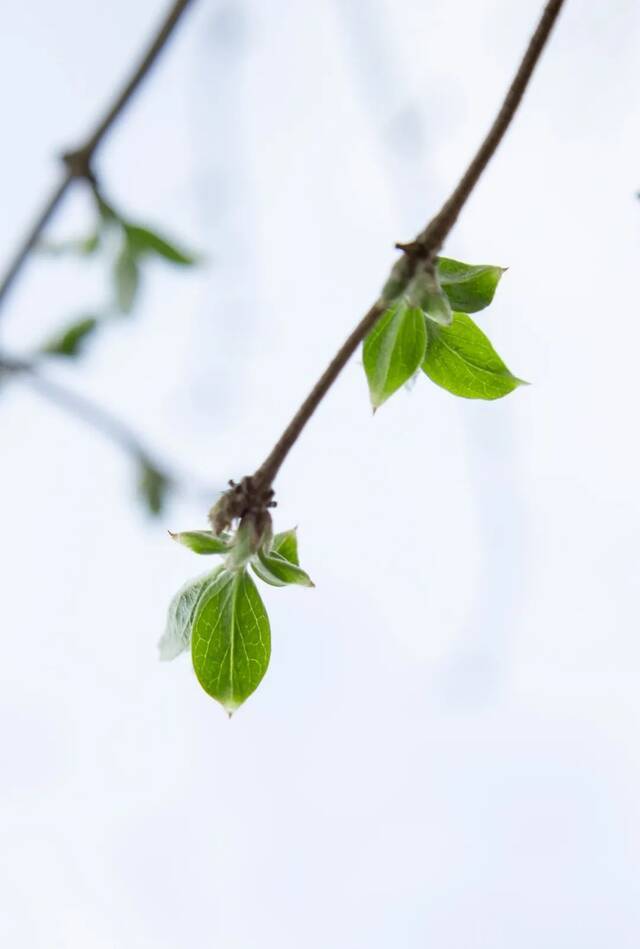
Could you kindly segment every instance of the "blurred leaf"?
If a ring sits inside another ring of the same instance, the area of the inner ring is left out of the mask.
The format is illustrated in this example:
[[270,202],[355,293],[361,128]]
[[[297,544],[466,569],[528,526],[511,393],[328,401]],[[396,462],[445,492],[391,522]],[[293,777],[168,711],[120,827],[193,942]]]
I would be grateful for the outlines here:
[[46,254],[53,256],[62,256],[68,254],[75,254],[83,256],[89,256],[95,253],[99,249],[101,240],[99,231],[96,231],[83,238],[71,239],[59,242],[42,240],[38,242],[37,249]]
[[428,328],[428,342],[422,368],[432,381],[452,393],[461,397],[491,400],[503,397],[525,382],[512,375],[485,335],[465,313],[454,313],[451,327],[437,326],[431,322]]
[[267,553],[259,551],[256,558],[252,562],[251,566],[258,577],[268,584],[275,586],[282,586],[294,584],[309,587],[315,586],[305,571],[276,552]]
[[130,246],[136,254],[148,253],[155,254],[175,264],[186,266],[192,266],[197,262],[197,258],[192,254],[180,249],[163,237],[147,228],[137,225],[125,224],[125,229]]
[[220,554],[227,553],[230,548],[229,540],[222,537],[216,536],[209,531],[192,531],[176,533],[171,533],[171,538],[198,554]]
[[215,570],[185,584],[178,592],[169,605],[165,631],[158,644],[160,659],[164,661],[172,660],[189,647],[191,640],[193,620],[198,601],[207,587],[213,583],[223,568],[220,566]]
[[85,317],[70,324],[55,335],[41,347],[41,352],[51,355],[56,355],[68,357],[74,357],[80,354],[89,337],[95,330],[98,325],[98,320],[94,317]]
[[454,310],[469,313],[476,312],[488,306],[492,301],[498,284],[505,269],[496,266],[486,265],[471,265],[447,258],[439,257],[437,261],[440,282]]
[[125,241],[115,261],[114,272],[115,297],[118,308],[124,313],[130,313],[135,302],[139,287],[140,275],[138,261],[129,244]]
[[231,572],[223,570],[204,592],[197,605],[193,622],[192,645],[192,659],[197,678],[206,692],[221,703],[230,716],[257,687],[267,670],[271,650],[269,621],[264,605],[252,580],[245,571]]
[[161,513],[171,487],[171,481],[167,476],[148,460],[143,458],[139,460],[140,470],[138,487],[140,496],[144,502],[149,512],[154,515]]
[[271,550],[290,562],[299,566],[298,551],[297,530],[294,528],[287,531],[276,534],[273,538]]
[[363,349],[363,362],[369,385],[371,401],[375,411],[382,404],[399,388],[408,381],[421,364],[425,353],[426,337],[425,317],[419,308],[409,306],[402,300],[388,308],[365,339]]

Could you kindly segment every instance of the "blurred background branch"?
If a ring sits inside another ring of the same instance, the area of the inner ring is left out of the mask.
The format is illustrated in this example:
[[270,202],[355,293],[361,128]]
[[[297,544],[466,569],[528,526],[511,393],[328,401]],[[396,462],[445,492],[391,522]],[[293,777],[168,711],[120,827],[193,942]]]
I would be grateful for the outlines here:
[[[104,199],[98,187],[92,162],[107,134],[129,104],[168,43],[183,15],[194,0],[178,0],[171,7],[130,76],[82,145],[63,154],[64,174],[45,203],[9,264],[0,283],[0,318],[8,295],[34,252],[41,247],[44,232],[74,182],[79,181],[88,184],[95,198],[98,218],[95,231],[87,237],[53,249],[74,252],[86,256],[92,254],[117,231],[119,246],[113,270],[117,311],[128,314],[133,307],[139,283],[140,262],[145,256],[154,255],[174,264],[189,265],[195,262],[195,258],[179,249],[158,234],[117,214]],[[170,490],[211,498],[211,492],[195,486],[192,479],[177,474],[171,464],[155,461],[128,424],[101,406],[42,374],[36,359],[9,358],[0,351],[0,378],[23,378],[45,399],[98,430],[132,457],[138,465],[140,495],[151,514],[159,513]],[[87,340],[105,318],[84,317],[63,327],[41,347],[40,356],[77,357]]]
[[0,311],[9,292],[51,219],[74,181],[79,179],[93,181],[92,161],[106,135],[127,106],[165,48],[181,18],[193,0],[177,0],[162,23],[140,61],[135,67],[129,79],[109,107],[82,147],[64,153],[62,159],[65,166],[64,175],[49,197],[8,267],[0,285]]

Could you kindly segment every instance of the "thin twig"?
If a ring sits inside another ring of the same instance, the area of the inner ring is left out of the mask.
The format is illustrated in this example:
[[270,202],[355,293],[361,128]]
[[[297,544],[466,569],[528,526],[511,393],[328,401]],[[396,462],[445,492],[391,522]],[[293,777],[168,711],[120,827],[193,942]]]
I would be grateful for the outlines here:
[[94,401],[43,374],[37,362],[11,358],[0,355],[0,376],[4,372],[23,380],[44,399],[98,432],[122,449],[124,453],[140,464],[149,466],[159,473],[176,491],[200,500],[210,500],[216,488],[198,482],[195,478],[178,471],[167,462],[159,460],[155,452],[151,452],[132,428],[116,415]]
[[[407,253],[410,275],[418,260],[432,261],[454,225],[461,210],[501,141],[516,112],[563,4],[565,0],[549,0],[519,66],[501,107],[489,131],[456,188],[433,219],[411,244],[398,246]],[[255,485],[257,491],[263,494],[272,484],[284,460],[307,423],[349,359],[385,310],[387,303],[378,298],[344,343],[300,407],[266,459],[249,480]]]
[[110,105],[103,117],[81,147],[63,154],[65,168],[64,177],[57,185],[33,223],[23,242],[17,250],[0,283],[0,308],[48,223],[61,203],[73,181],[80,179],[93,180],[92,161],[103,139],[129,103],[167,43],[184,12],[194,0],[178,0],[172,6],[142,57],[133,70],[130,78]]

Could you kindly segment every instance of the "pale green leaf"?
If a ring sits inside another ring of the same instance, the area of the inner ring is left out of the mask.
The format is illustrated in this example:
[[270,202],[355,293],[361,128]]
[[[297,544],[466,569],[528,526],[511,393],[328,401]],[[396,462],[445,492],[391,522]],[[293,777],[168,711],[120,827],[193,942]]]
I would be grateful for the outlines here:
[[364,341],[363,352],[363,362],[369,385],[371,401],[375,411],[382,404],[399,388],[408,381],[420,365],[424,356],[426,343],[426,331],[424,315],[419,308],[407,306],[404,302],[400,302],[387,309]]
[[172,660],[189,647],[191,640],[193,619],[198,601],[206,588],[213,583],[223,568],[220,566],[214,571],[203,575],[185,584],[174,597],[169,605],[165,631],[158,644],[160,659],[164,661]]
[[136,256],[126,242],[117,256],[114,266],[114,283],[116,303],[118,308],[124,313],[130,313],[133,308],[138,292],[140,279],[139,264]]
[[267,613],[254,583],[245,571],[231,572],[223,571],[216,580],[204,593],[197,606],[193,622],[192,645],[193,666],[199,681],[206,692],[221,703],[230,715],[239,707],[256,688],[266,672],[270,656],[270,628]]
[[448,327],[429,324],[427,346],[422,368],[432,381],[456,395],[467,398],[491,400],[503,397],[524,383],[510,372],[485,335],[465,313],[454,313],[452,326]]
[[431,321],[444,325],[450,325],[452,321],[452,309],[448,298],[441,287],[437,272],[431,267],[420,265],[406,290],[406,300],[409,305],[419,307]]

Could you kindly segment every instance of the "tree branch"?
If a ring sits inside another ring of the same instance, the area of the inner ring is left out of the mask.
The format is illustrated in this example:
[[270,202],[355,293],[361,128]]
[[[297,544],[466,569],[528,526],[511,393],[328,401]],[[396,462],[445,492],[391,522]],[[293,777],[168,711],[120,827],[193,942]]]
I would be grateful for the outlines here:
[[200,499],[211,499],[212,488],[197,482],[194,478],[176,470],[167,462],[158,460],[156,454],[148,450],[134,430],[125,422],[99,404],[43,374],[36,362],[23,360],[0,355],[0,380],[3,373],[23,379],[43,398],[98,432],[141,465],[147,465],[159,473],[175,491]]
[[[413,274],[419,259],[431,264],[456,221],[461,210],[501,141],[516,112],[563,4],[565,0],[549,0],[527,48],[494,122],[457,186],[436,215],[410,245],[398,245],[406,253],[407,265],[404,276],[404,286]],[[372,306],[344,343],[300,407],[264,462],[249,479],[245,479],[245,489],[254,490],[258,496],[267,497],[270,488],[284,460],[309,420],[345,365],[380,317],[388,304],[380,297]]]
[[141,59],[134,68],[130,78],[111,104],[103,117],[81,147],[63,154],[65,173],[33,223],[23,242],[19,247],[0,282],[0,308],[14,283],[47,225],[62,201],[73,181],[79,179],[93,180],[92,161],[105,136],[129,103],[166,45],[181,17],[193,0],[176,0],[152,40]]

